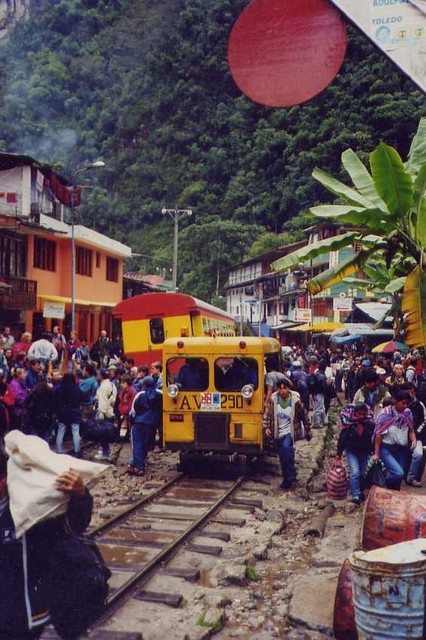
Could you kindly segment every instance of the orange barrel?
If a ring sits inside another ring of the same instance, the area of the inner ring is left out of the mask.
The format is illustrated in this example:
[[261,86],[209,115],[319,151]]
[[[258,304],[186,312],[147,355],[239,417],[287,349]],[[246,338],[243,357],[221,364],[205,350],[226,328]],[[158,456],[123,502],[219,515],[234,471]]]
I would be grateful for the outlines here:
[[366,502],[363,519],[361,535],[361,545],[363,549],[369,551],[405,541],[426,537],[426,497],[381,488],[374,486],[370,491]]
[[352,580],[350,570],[350,562],[347,558],[342,565],[338,580],[335,598],[333,620],[333,633],[336,640],[358,640],[358,635],[355,620],[355,613],[353,599]]
[[327,477],[327,493],[329,498],[333,500],[342,500],[346,499],[348,485],[345,467],[341,463],[333,462],[329,470]]

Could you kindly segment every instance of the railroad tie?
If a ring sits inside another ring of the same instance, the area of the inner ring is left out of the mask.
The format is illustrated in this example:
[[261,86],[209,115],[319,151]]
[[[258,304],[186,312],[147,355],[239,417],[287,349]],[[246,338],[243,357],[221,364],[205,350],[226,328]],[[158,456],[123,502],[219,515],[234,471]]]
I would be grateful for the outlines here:
[[177,594],[161,592],[156,592],[148,591],[144,589],[140,589],[134,593],[133,597],[138,600],[156,603],[163,604],[176,608],[180,607],[183,600],[183,596],[181,594]]
[[190,582],[194,583],[198,581],[200,577],[200,573],[199,569],[194,568],[174,567],[167,567],[162,570],[161,574],[176,577],[180,577]]
[[186,550],[192,552],[211,555],[218,556],[222,553],[222,547],[214,545],[203,545],[190,543],[185,546]]

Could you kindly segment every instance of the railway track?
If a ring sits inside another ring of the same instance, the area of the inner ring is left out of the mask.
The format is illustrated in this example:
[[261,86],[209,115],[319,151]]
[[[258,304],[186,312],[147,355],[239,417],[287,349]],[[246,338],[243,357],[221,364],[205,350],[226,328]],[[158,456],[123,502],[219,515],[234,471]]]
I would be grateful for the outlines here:
[[[148,493],[136,503],[88,532],[89,536],[95,539],[112,574],[110,582],[110,593],[105,613],[90,630],[89,638],[98,639],[119,638],[136,640],[140,635],[123,632],[118,634],[107,629],[110,622],[130,600],[179,607],[185,597],[178,589],[182,581],[177,580],[174,590],[159,590],[151,588],[149,584],[157,575],[168,576],[169,584],[173,584],[173,577],[195,582],[200,578],[200,569],[178,561],[181,552],[219,556],[223,546],[230,538],[229,528],[245,524],[244,512],[262,506],[262,500],[244,495],[245,479],[241,477],[232,481],[189,478],[183,474],[178,474],[165,484],[147,483],[143,487]],[[43,640],[58,638],[53,629],[49,628],[42,635]],[[240,488],[242,496],[235,495]]]

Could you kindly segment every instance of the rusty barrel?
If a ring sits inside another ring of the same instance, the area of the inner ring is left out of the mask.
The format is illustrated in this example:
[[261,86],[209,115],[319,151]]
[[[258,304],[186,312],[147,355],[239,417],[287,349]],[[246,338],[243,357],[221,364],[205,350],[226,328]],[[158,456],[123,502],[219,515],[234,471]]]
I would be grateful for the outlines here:
[[381,488],[374,486],[370,491],[365,505],[361,535],[361,545],[364,550],[372,550],[409,540],[426,537],[426,497]]
[[342,565],[338,580],[334,604],[333,625],[333,633],[336,640],[358,640],[358,635],[356,627],[351,574],[350,562],[347,558]]
[[358,550],[353,553],[350,559],[350,564],[356,623],[359,640],[425,640],[425,613],[426,539],[416,539],[369,551]]

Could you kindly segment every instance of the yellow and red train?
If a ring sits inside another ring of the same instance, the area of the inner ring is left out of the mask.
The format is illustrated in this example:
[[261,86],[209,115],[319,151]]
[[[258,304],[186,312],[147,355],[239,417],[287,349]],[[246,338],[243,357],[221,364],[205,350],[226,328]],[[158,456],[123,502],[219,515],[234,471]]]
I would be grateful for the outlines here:
[[212,305],[186,294],[176,293],[164,293],[158,292],[139,295],[122,301],[115,308],[113,312],[114,317],[121,320],[124,351],[127,356],[134,358],[136,365],[149,364],[155,361],[162,361],[163,342],[169,338],[213,336],[230,337],[235,336],[235,320],[230,314]]

